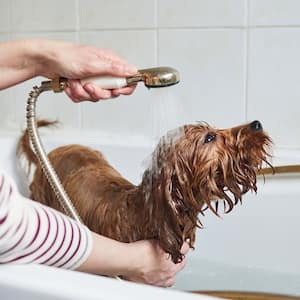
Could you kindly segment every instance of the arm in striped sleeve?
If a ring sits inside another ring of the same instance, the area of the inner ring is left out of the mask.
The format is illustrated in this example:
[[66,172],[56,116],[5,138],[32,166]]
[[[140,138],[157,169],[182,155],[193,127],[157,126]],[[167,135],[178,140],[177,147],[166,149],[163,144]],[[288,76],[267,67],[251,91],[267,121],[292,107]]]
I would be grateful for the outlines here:
[[43,264],[56,267],[71,269],[76,269],[87,259],[90,254],[93,242],[90,231],[83,225],[78,223],[72,219],[57,211],[21,196],[12,182],[4,173],[0,172],[0,264],[11,263],[17,264],[32,263]]

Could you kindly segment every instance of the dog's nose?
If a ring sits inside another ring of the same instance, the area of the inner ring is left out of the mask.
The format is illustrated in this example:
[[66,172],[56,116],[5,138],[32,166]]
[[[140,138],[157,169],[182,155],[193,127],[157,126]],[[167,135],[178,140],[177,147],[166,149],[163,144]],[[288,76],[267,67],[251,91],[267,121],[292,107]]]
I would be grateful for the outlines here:
[[253,131],[262,131],[263,129],[263,127],[261,123],[257,120],[256,120],[250,123],[250,129]]

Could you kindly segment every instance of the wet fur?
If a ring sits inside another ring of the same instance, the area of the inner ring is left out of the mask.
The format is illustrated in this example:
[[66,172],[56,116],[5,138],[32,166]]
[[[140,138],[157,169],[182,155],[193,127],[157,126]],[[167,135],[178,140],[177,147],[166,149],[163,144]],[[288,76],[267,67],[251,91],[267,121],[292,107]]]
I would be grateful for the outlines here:
[[[129,242],[145,239],[157,239],[164,250],[171,255],[173,262],[179,262],[183,259],[180,251],[183,241],[188,241],[190,248],[194,246],[196,228],[202,226],[198,216],[208,208],[217,214],[219,200],[223,200],[226,212],[231,211],[236,203],[242,200],[242,195],[251,190],[256,191],[256,175],[264,162],[268,163],[268,150],[271,143],[270,139],[264,131],[253,131],[249,124],[227,129],[219,130],[202,123],[194,125],[187,125],[174,132],[167,135],[162,138],[153,154],[150,166],[145,170],[140,185],[134,185],[119,174],[106,160],[100,152],[81,145],[69,145],[60,147],[50,152],[49,157],[65,189],[85,224],[93,231],[124,242]],[[18,156],[25,156],[29,163],[36,165],[33,181],[30,186],[31,197],[36,200],[58,210],[62,210],[39,166],[35,156],[31,149],[26,130],[18,143]],[[217,136],[214,141],[205,144],[205,138],[209,133],[213,133]],[[55,123],[41,120],[37,126],[49,126]]]

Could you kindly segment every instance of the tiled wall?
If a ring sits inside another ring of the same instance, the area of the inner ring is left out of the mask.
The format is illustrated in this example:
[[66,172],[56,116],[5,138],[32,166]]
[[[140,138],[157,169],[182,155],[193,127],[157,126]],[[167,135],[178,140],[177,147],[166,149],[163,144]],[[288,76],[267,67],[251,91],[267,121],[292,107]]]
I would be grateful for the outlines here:
[[[158,90],[148,90],[141,84],[134,95],[96,104],[92,103],[73,104],[63,95],[48,94],[41,99],[38,106],[40,116],[60,119],[64,124],[65,129],[87,129],[110,135],[125,136],[133,135],[151,137],[157,134],[157,128],[161,125],[167,128],[183,123],[204,120],[218,127],[225,127],[256,119],[261,120],[279,148],[300,149],[300,143],[300,1],[296,0],[118,0],[0,0],[0,41],[30,37],[41,37],[81,42],[112,49],[139,67],[149,67],[159,65],[168,65],[177,68],[181,75],[181,84],[170,88]],[[25,102],[26,96],[31,87],[41,81],[40,77],[0,93],[1,129],[18,130],[24,120]]]

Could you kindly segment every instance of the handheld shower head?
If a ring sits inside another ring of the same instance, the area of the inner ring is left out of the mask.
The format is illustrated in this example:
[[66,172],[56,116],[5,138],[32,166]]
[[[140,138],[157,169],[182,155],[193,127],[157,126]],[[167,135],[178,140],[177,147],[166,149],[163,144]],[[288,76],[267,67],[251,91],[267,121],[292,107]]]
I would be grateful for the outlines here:
[[[136,75],[124,78],[120,77],[107,76],[95,77],[86,78],[81,80],[83,84],[88,82],[93,83],[103,88],[108,89],[113,89],[120,88],[131,85],[136,84],[141,81],[144,82],[145,86],[149,88],[167,87],[178,83],[180,79],[179,73],[176,69],[169,67],[155,67],[153,68],[143,69],[138,71]],[[68,79],[60,77],[51,81],[46,81],[42,82],[42,87],[46,90],[52,90],[55,92],[62,92],[68,84]]]

